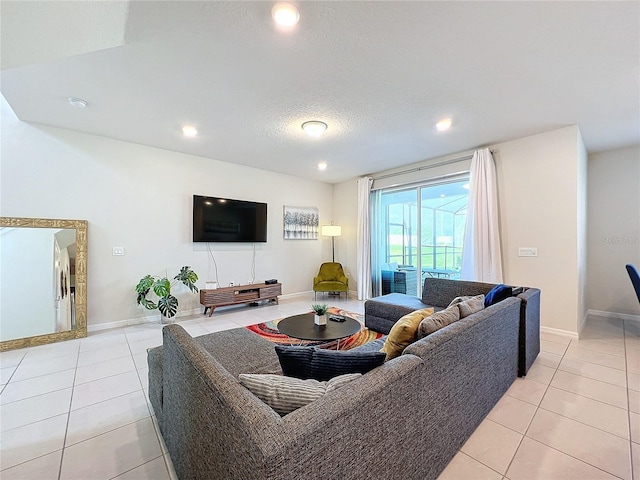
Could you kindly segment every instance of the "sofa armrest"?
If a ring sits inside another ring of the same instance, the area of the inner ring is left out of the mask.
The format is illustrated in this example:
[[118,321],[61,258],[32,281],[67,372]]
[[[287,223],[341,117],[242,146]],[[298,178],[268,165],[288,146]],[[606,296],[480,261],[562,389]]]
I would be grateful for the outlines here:
[[152,406],[157,419],[158,423],[162,423],[164,419],[162,407],[163,407],[163,347],[161,346],[147,349],[147,363],[149,368],[148,375],[148,382],[149,388],[148,392],[149,400]]
[[403,316],[416,310],[428,307],[428,305],[423,304],[419,298],[399,293],[392,293],[367,300],[364,305],[365,315],[365,326],[369,328],[387,335],[395,322]]
[[[361,478],[364,471],[367,478],[389,478],[389,472],[394,471],[393,478],[418,478],[416,474],[428,471],[431,467],[428,456],[417,449],[405,448],[407,438],[426,438],[426,422],[417,421],[403,414],[410,404],[412,412],[427,412],[428,408],[422,406],[423,392],[427,388],[428,380],[424,375],[422,360],[412,355],[406,355],[388,362],[335,391],[283,417],[281,424],[281,450],[271,451],[269,463],[274,466],[274,473],[268,478],[311,480],[335,478]],[[372,458],[386,460],[372,462]],[[419,478],[436,478],[428,475]],[[421,463],[419,457],[425,457]]]
[[323,280],[322,279],[320,276],[315,276],[313,280],[313,283],[314,287],[319,283]]
[[[199,479],[224,478],[266,478],[263,452],[276,449],[280,441],[274,427],[280,420],[280,416],[246,389],[179,325],[175,324],[163,328],[163,411],[164,419],[161,430],[179,478]],[[233,458],[242,459],[234,463]]]
[[536,288],[527,288],[522,293],[517,296],[521,301],[520,323],[519,354],[519,361],[518,376],[524,376],[535,360],[540,351],[540,299],[541,291]]

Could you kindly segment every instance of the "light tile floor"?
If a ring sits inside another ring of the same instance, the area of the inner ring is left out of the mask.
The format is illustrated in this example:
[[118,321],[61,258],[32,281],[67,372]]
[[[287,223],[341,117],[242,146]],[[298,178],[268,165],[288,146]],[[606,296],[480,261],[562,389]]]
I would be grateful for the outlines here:
[[[161,344],[161,324],[144,324],[92,333],[88,338],[0,353],[0,475],[2,479],[63,480],[142,479],[163,480],[176,478],[148,401],[146,349]],[[454,458],[441,476],[440,480],[463,479],[613,479],[640,480],[640,323],[591,317],[579,341],[543,332],[540,355],[526,377],[516,381]],[[249,325],[307,311],[313,297],[301,295],[280,300],[280,305],[218,309],[212,317],[201,315],[180,319],[180,324],[193,336]],[[362,314],[364,304],[355,300],[327,298],[327,303]]]

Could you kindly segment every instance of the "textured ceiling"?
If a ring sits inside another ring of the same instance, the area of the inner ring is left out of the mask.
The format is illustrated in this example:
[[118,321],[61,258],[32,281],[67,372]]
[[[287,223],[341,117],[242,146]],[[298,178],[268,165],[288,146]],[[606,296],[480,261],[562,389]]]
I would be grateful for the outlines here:
[[[575,124],[579,125],[589,152],[640,144],[640,2],[298,2],[301,20],[293,32],[283,33],[274,28],[269,12],[275,2],[179,2],[157,1],[105,2],[1,2],[2,66],[0,90],[20,119],[333,183],[353,177]],[[301,122],[311,119],[324,120],[330,127],[321,139],[311,139],[302,132]],[[179,130],[183,123],[197,124],[200,134],[196,139],[183,138]],[[454,125],[446,134],[435,131],[434,123],[450,115]],[[86,109],[70,108],[66,98],[70,96],[86,99]],[[326,160],[328,169],[320,173],[315,165]]]

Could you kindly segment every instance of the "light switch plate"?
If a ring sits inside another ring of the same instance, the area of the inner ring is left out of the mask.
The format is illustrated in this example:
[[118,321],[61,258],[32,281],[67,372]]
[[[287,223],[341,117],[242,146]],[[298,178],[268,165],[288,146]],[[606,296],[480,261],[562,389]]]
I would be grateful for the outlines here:
[[535,247],[519,247],[519,251],[518,252],[520,257],[537,257],[538,255],[537,248]]
[[120,256],[124,255],[124,247],[113,247],[112,251],[114,256]]

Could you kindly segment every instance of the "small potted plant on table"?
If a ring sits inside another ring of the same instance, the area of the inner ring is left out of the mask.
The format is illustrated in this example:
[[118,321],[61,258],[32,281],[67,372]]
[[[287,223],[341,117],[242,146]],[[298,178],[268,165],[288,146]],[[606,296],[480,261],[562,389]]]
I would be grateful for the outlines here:
[[329,307],[325,304],[311,304],[312,308],[314,312],[314,323],[317,325],[326,325],[327,320],[326,315]]

